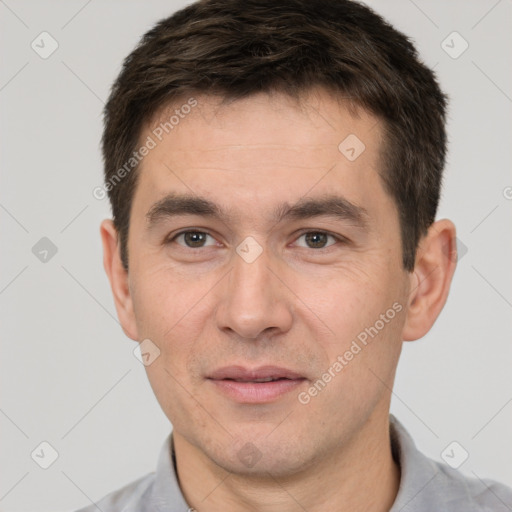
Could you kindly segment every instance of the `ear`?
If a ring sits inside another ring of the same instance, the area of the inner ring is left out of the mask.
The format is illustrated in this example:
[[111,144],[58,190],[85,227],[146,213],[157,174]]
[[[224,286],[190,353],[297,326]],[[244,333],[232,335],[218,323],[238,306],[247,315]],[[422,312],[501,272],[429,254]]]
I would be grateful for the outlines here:
[[128,272],[124,268],[121,261],[118,240],[118,233],[111,219],[106,219],[101,222],[100,231],[103,248],[103,264],[110,283],[117,312],[124,333],[133,340],[138,341],[138,335],[133,308],[133,304],[129,284]]
[[402,340],[407,341],[412,341],[423,337],[431,328],[445,304],[457,262],[456,231],[454,224],[446,218],[433,223],[425,236],[421,241],[418,248],[414,270],[411,274],[411,284],[408,301],[408,310],[402,333]]

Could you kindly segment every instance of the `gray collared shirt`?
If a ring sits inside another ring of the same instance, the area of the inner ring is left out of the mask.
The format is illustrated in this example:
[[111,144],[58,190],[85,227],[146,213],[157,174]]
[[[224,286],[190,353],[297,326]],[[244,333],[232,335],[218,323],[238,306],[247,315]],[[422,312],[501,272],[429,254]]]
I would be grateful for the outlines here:
[[[467,477],[447,465],[435,461],[422,454],[416,447],[411,437],[400,422],[390,413],[390,430],[393,455],[400,465],[401,477],[398,493],[390,512],[512,512],[512,489],[498,482]],[[103,512],[186,512],[192,510],[186,502],[181,491],[173,463],[174,452],[171,432],[162,446],[156,471],[145,476],[106,496],[97,503],[81,509],[76,512],[97,512],[98,508]]]

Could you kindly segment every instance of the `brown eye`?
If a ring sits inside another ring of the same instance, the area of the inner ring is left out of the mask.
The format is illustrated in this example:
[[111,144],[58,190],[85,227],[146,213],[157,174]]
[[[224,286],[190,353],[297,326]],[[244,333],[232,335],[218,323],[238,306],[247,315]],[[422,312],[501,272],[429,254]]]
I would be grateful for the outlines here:
[[324,247],[327,242],[327,235],[324,233],[310,233],[306,234],[306,243],[312,247],[316,248],[320,247]]
[[[318,231],[312,231],[302,234],[298,239],[304,238],[306,245],[305,247],[309,248],[318,249],[322,249],[331,245],[337,240],[334,236],[324,232]],[[329,238],[335,241],[329,244],[328,243]],[[305,246],[301,245],[303,247]]]
[[[199,231],[186,231],[180,233],[174,237],[171,241],[177,241],[178,243],[180,245],[191,248],[200,248],[206,246],[205,243],[208,237],[212,238],[209,234]],[[184,243],[178,242],[181,239]],[[208,245],[213,245],[212,243]]]

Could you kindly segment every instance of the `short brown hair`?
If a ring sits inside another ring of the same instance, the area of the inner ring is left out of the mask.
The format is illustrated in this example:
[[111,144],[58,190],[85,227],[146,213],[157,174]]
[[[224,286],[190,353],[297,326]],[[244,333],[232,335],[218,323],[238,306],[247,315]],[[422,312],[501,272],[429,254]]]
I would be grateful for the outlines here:
[[212,93],[233,101],[260,92],[281,91],[295,98],[315,86],[323,86],[336,95],[350,98],[350,102],[367,110],[383,121],[385,137],[381,175],[385,188],[397,205],[401,231],[403,267],[408,271],[413,271],[418,243],[434,220],[439,200],[446,150],[445,115],[447,97],[440,89],[433,72],[421,62],[411,41],[368,7],[351,0],[200,0],[160,21],[144,35],[135,50],[126,58],[121,72],[115,82],[105,109],[105,124],[102,142],[105,178],[112,207],[114,224],[119,234],[121,260],[128,270],[127,244],[131,206],[138,175],[136,166],[113,186],[113,177],[131,157],[138,144],[142,127],[163,107],[186,95]]

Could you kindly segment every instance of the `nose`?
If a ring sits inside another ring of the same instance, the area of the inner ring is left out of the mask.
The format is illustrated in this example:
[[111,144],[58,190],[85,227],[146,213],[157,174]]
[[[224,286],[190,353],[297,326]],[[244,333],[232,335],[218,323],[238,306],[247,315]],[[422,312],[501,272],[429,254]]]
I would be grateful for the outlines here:
[[256,339],[261,336],[286,332],[291,328],[293,318],[290,300],[292,295],[275,270],[269,251],[265,249],[254,261],[246,260],[236,252],[233,257],[233,266],[231,271],[223,282],[220,301],[216,314],[217,325],[220,330],[233,332],[246,339]]

